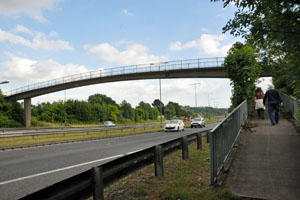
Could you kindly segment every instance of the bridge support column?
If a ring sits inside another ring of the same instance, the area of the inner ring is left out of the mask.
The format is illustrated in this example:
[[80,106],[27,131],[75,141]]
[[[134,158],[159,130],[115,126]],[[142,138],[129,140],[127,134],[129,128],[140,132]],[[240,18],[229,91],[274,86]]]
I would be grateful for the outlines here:
[[25,118],[25,124],[26,128],[30,127],[31,125],[31,98],[26,98],[25,100],[24,98],[24,102]]

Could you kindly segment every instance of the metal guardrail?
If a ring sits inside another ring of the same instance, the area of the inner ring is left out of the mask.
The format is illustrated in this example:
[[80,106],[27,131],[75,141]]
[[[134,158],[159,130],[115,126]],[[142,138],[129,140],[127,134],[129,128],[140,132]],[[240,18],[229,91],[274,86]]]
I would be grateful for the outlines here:
[[235,143],[245,119],[247,119],[248,115],[247,104],[247,100],[245,100],[224,119],[223,119],[221,123],[217,125],[214,129],[211,130],[210,135],[210,148],[211,170],[211,185],[215,185],[217,178],[222,170],[230,152]]
[[296,117],[296,115],[298,111],[300,108],[300,101],[283,93],[281,93],[281,95],[283,102],[285,108],[292,114],[293,118],[297,120],[299,123],[299,121]]
[[92,196],[94,200],[104,200],[103,192],[105,188],[124,177],[150,164],[154,163],[155,173],[156,176],[160,177],[164,175],[163,158],[173,152],[181,148],[182,150],[182,157],[184,160],[189,159],[188,146],[192,141],[197,140],[197,149],[202,149],[202,132],[198,132],[163,143],[146,149],[125,155],[114,160],[96,167],[50,186],[21,198],[22,200],[45,199],[54,199],[58,200],[63,199],[86,199]]
[[224,57],[217,57],[213,58],[207,58],[195,59],[172,61],[144,64],[118,67],[114,68],[104,69],[77,74],[64,77],[42,82],[37,83],[11,90],[4,93],[5,96],[9,96],[25,92],[57,85],[78,81],[98,78],[105,77],[120,75],[140,73],[151,72],[188,69],[210,67],[222,67],[224,61]]

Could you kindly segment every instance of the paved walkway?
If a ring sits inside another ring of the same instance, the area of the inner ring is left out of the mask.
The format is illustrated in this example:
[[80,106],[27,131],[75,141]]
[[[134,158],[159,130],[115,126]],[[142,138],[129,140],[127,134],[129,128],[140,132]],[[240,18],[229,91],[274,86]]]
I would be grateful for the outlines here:
[[296,133],[294,126],[288,121],[284,119],[280,120],[279,124],[272,126],[269,120],[265,119],[266,120],[252,120],[251,122],[257,126],[252,129],[256,132],[247,132],[242,134],[242,138],[237,155],[228,178],[228,185],[233,192],[242,196],[261,199],[284,200],[300,200],[300,135]]

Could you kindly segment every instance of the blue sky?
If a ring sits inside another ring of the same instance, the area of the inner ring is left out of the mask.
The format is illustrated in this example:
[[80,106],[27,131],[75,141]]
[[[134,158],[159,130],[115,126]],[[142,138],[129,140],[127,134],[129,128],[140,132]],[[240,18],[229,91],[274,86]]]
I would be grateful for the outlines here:
[[[30,84],[88,71],[134,64],[140,64],[160,61],[225,56],[227,51],[235,41],[244,41],[240,38],[234,38],[228,34],[222,35],[222,28],[228,20],[233,17],[235,7],[231,5],[224,9],[221,3],[212,3],[208,0],[166,0],[162,1],[120,0],[103,1],[99,0],[78,1],[64,0],[0,0],[0,81],[9,80],[10,84],[0,85],[2,90],[7,91]],[[205,106],[210,105],[218,107],[230,107],[231,88],[228,79],[175,79],[171,80],[162,80],[162,102],[174,101],[184,105],[194,106],[194,88],[189,84],[200,83],[197,88],[198,106]],[[67,90],[67,98],[86,100],[88,96],[97,93],[107,94],[119,103],[125,99],[134,106],[141,101],[152,103],[155,98],[159,98],[158,80],[142,80],[142,81],[110,83],[102,84]],[[31,99],[34,104],[47,101],[56,101],[64,99],[64,92],[57,92]]]

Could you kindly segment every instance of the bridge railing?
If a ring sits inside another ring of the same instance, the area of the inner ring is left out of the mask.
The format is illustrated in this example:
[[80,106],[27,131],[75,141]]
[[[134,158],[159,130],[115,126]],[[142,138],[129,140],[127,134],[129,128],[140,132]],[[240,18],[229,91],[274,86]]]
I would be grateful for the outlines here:
[[21,198],[21,200],[44,199],[54,199],[58,200],[67,199],[87,199],[93,195],[93,199],[99,200],[103,200],[104,198],[103,192],[105,188],[124,177],[150,164],[154,163],[155,175],[156,176],[160,177],[164,175],[163,158],[173,152],[182,149],[182,159],[186,160],[189,159],[188,145],[194,141],[197,141],[197,148],[198,150],[202,149],[202,132],[197,132],[162,143],[142,150],[123,155],[118,155],[114,157],[115,159],[99,166],[64,180]]
[[153,72],[173,70],[192,69],[196,68],[213,67],[222,67],[224,61],[224,57],[217,57],[213,58],[208,58],[194,59],[173,61],[169,61],[163,62],[134,65],[118,67],[114,68],[104,69],[77,74],[72,75],[47,81],[36,83],[5,92],[4,95],[7,96],[11,96],[16,94],[34,90],[53,86],[73,82],[84,80],[113,76],[131,74],[140,73]]
[[225,163],[229,157],[230,152],[232,149],[239,134],[244,121],[248,116],[247,104],[247,100],[245,100],[233,111],[217,126],[210,132],[210,148],[211,170],[211,185],[215,185],[218,177],[220,173],[224,168]]
[[291,113],[294,119],[296,119],[299,123],[300,121],[299,119],[297,119],[296,115],[298,111],[300,108],[300,101],[283,93],[281,93],[281,95],[283,102],[284,106],[287,110],[287,111]]

